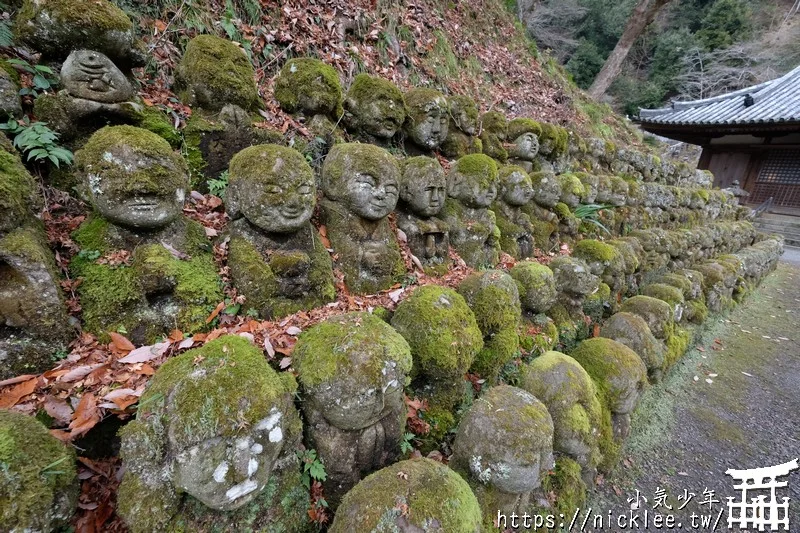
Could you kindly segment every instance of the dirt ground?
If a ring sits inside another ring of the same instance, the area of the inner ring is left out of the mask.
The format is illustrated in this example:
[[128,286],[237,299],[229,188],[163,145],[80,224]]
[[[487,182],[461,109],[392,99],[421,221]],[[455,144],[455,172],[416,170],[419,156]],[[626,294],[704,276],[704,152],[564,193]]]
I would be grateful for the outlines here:
[[[757,291],[725,317],[717,316],[697,341],[695,346],[661,383],[648,390],[633,417],[633,427],[623,453],[623,463],[592,492],[572,531],[728,531],[727,496],[741,501],[741,492],[733,488],[736,481],[724,472],[729,469],[751,469],[782,464],[800,457],[800,261],[795,257],[786,257],[775,272],[767,277]],[[777,490],[778,500],[791,497],[789,531],[800,531],[800,470],[795,470],[787,477],[779,478],[789,486]],[[631,505],[627,499],[636,497],[637,490],[647,501],[640,499],[638,528],[625,523],[608,526],[608,511],[612,511],[613,521],[621,513],[630,521]],[[673,527],[654,525],[652,516],[658,512],[674,515]],[[603,528],[592,525],[595,512],[604,515]],[[663,492],[672,511],[660,504],[657,494]],[[580,529],[581,524],[589,508],[593,517]],[[645,508],[650,516],[649,527],[643,524]],[[700,504],[704,500],[717,500],[709,504]],[[741,531],[737,523],[730,529]]]

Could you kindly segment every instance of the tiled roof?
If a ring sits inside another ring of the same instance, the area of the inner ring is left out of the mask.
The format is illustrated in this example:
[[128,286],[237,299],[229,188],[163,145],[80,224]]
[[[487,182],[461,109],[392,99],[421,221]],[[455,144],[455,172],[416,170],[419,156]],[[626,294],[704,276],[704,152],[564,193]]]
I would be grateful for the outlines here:
[[643,125],[652,124],[712,126],[762,124],[774,124],[800,122],[800,66],[780,78],[733,92],[728,94],[702,100],[675,102],[669,107],[658,109],[640,110],[639,120]]

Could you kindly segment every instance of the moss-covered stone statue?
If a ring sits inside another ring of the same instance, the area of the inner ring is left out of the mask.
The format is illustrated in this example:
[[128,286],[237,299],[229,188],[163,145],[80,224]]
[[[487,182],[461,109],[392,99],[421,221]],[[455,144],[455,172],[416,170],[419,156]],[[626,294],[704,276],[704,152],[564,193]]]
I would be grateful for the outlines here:
[[447,272],[449,264],[449,226],[437,216],[442,211],[447,195],[447,182],[443,169],[436,159],[423,156],[409,158],[404,161],[400,186],[400,198],[397,211],[397,227],[404,232],[411,252],[420,260],[426,273],[430,275],[441,275]]
[[483,335],[470,308],[464,298],[454,290],[434,285],[426,285],[417,288],[409,297],[399,304],[391,320],[391,324],[409,343],[414,363],[412,377],[412,389],[429,403],[425,418],[431,425],[431,439],[437,444],[456,424],[454,414],[465,395],[465,386],[472,387],[463,379],[479,351],[483,348]]
[[285,63],[276,79],[274,92],[276,99],[284,110],[290,113],[300,113],[309,118],[319,114],[335,118],[342,114],[342,89],[336,70],[332,67],[317,59],[311,58],[294,58]]
[[225,198],[226,212],[231,219],[228,264],[233,285],[246,297],[244,308],[256,310],[264,318],[274,318],[324,305],[336,298],[330,257],[310,219],[316,203],[316,188],[313,172],[303,156],[293,149],[276,145],[257,145],[239,152],[231,161],[228,187]]
[[151,132],[130,126],[113,126],[97,131],[76,155],[76,165],[83,181],[84,193],[95,211],[72,235],[82,251],[71,262],[72,275],[83,278],[79,290],[85,327],[89,331],[102,336],[111,331],[124,331],[134,343],[148,344],[174,328],[190,333],[206,327],[206,317],[222,297],[219,280],[205,232],[201,225],[183,216],[182,209],[188,183],[188,173],[185,163],[166,141]]
[[540,123],[541,131],[539,135],[539,151],[537,159],[541,170],[559,173],[566,171],[569,147],[569,132],[565,129],[556,125],[545,123]]
[[147,56],[144,45],[137,37],[137,29],[123,10],[107,0],[24,0],[15,20],[15,36],[43,54],[43,59],[50,61],[62,61],[74,50],[93,50],[105,55],[125,70],[135,67],[144,66]]
[[232,42],[212,35],[197,35],[187,45],[184,54],[176,69],[176,88],[183,101],[190,105],[211,111],[219,111],[227,104],[233,104],[247,111],[253,111],[262,106],[255,82],[255,73],[253,67],[244,51]]
[[409,346],[403,337],[382,320],[368,313],[351,313],[330,318],[306,331],[299,337],[293,355],[303,393],[306,428],[309,445],[315,449],[326,468],[327,478],[324,483],[326,499],[333,507],[365,475],[391,463],[398,457],[405,428],[406,412],[403,391],[412,367],[412,359]]
[[[647,369],[639,356],[628,347],[611,339],[597,337],[582,341],[570,355],[582,366],[596,383],[602,404],[611,413],[614,441],[619,444],[627,437],[630,429],[630,416],[637,404],[642,393],[647,385]],[[613,466],[610,457],[604,457],[604,462],[609,466]]]
[[560,304],[564,306],[571,317],[576,319],[582,316],[582,312],[584,300],[596,290],[600,282],[599,278],[592,274],[590,267],[582,260],[574,257],[563,256],[555,259],[549,265],[554,275],[556,283],[556,288],[559,294],[558,300]]
[[479,110],[474,100],[465,96],[453,95],[448,97],[450,119],[446,137],[440,148],[441,153],[446,157],[455,159],[465,155],[482,152],[482,143],[477,136],[479,128]]
[[405,104],[402,93],[397,86],[390,81],[379,77],[374,77],[362,73],[355,77],[346,95],[344,103],[345,112],[344,117],[344,123],[348,130],[363,137],[367,141],[384,143],[392,138],[400,131],[406,118]]
[[260,350],[243,337],[227,335],[170,359],[156,372],[142,396],[136,419],[121,430],[121,453],[126,470],[119,492],[117,511],[133,532],[203,530],[212,526],[227,530],[249,530],[266,523],[280,523],[286,531],[305,531],[308,494],[302,484],[296,450],[301,449],[302,424],[292,401],[298,385],[290,374],[278,374],[269,366]]
[[661,377],[665,360],[665,345],[654,337],[644,319],[635,314],[627,312],[620,312],[613,315],[604,322],[600,331],[601,336],[614,340],[627,346],[637,353],[645,364],[651,381],[658,381]]
[[71,446],[67,446],[50,434],[47,428],[34,417],[2,409],[0,413],[0,464],[2,468],[3,482],[0,486],[0,528],[4,531],[55,531],[68,526],[76,510],[79,488],[75,465],[75,454]]
[[486,531],[492,530],[493,521],[499,512],[508,515],[515,513],[519,516],[533,507],[546,506],[546,499],[542,486],[542,482],[554,465],[553,450],[553,421],[545,405],[531,394],[522,389],[505,385],[493,387],[474,403],[459,426],[453,445],[453,455],[449,465],[468,479],[473,490],[481,505]]
[[33,215],[41,209],[42,202],[36,182],[26,169],[9,141],[0,138],[0,380],[23,374],[39,373],[51,367],[54,353],[65,351],[72,333],[59,285],[58,271],[42,225]]
[[447,532],[477,533],[481,531],[482,515],[480,505],[466,481],[455,472],[442,463],[424,458],[398,462],[365,478],[347,494],[339,507],[329,531],[333,533],[348,533],[358,531]]
[[523,168],[529,173],[533,170],[533,164],[539,151],[539,136],[542,132],[541,124],[531,119],[519,118],[511,121],[508,126],[507,139],[514,144],[509,150],[510,162]]
[[508,272],[517,284],[522,308],[529,316],[547,312],[556,300],[557,294],[554,274],[550,268],[534,261],[522,261],[517,264]]
[[408,147],[424,153],[429,153],[433,150],[437,150],[444,141],[448,132],[450,112],[449,105],[445,96],[436,90],[424,88],[416,88],[405,93],[404,98],[406,105],[406,117],[404,128],[407,137],[414,146]]
[[506,118],[502,113],[495,111],[491,111],[481,115],[481,128],[480,139],[482,143],[482,150],[484,154],[502,163],[506,162],[508,158],[508,153],[504,146],[508,132],[508,122]]
[[500,243],[500,232],[497,226],[495,215],[489,208],[497,196],[498,182],[498,173],[497,166],[491,158],[482,154],[472,154],[460,158],[451,168],[448,178],[448,195],[442,215],[450,230],[450,243],[462,259],[471,267],[493,267],[499,261]]
[[500,246],[503,251],[516,259],[524,259],[532,256],[534,251],[534,229],[530,217],[523,208],[530,202],[533,196],[533,191],[529,175],[522,167],[514,166],[505,166],[500,168],[499,173],[500,190],[496,200],[492,205],[492,209],[496,216],[496,222],[500,232]]
[[574,459],[582,467],[582,477],[592,485],[597,467],[601,460],[600,440],[611,437],[611,426],[603,427],[602,407],[593,381],[580,364],[572,358],[560,352],[549,351],[521,367],[520,374],[519,387],[530,393],[545,404],[552,418],[554,427],[554,436],[553,449]]
[[496,382],[504,365],[510,361],[519,349],[519,336],[518,329],[521,317],[520,299],[516,283],[512,277],[500,270],[490,270],[472,274],[463,280],[458,289],[473,311],[480,329],[484,337],[484,347],[477,355],[471,369],[491,383]]
[[323,221],[327,228],[330,242],[338,257],[338,264],[344,273],[345,283],[351,291],[361,294],[372,294],[389,288],[405,274],[405,267],[395,235],[390,226],[387,217],[394,209],[399,198],[400,169],[396,159],[384,149],[366,144],[351,143],[335,145],[326,157],[322,171],[322,188],[325,196],[321,201]]

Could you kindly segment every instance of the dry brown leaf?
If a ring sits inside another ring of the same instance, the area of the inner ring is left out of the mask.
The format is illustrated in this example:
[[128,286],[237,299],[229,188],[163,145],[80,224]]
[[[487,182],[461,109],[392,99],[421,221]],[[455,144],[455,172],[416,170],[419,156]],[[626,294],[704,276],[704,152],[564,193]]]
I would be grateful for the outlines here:
[[26,381],[20,382],[5,388],[4,390],[0,391],[0,408],[6,409],[14,406],[24,397],[34,392],[37,382],[37,378],[34,377]]
[[122,351],[128,352],[134,350],[135,346],[124,336],[116,332],[108,332],[114,346],[117,350]]

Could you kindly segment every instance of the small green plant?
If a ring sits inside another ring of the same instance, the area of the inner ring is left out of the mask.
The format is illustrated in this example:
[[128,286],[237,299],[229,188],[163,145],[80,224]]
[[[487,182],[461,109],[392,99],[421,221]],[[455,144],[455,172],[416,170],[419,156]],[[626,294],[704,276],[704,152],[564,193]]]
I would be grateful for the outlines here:
[[402,440],[400,444],[400,450],[403,455],[408,455],[412,453],[414,449],[412,442],[416,437],[415,433],[409,432],[405,432]]
[[209,179],[207,183],[208,183],[209,192],[214,195],[220,198],[224,199],[225,193],[227,189],[229,180],[229,172],[226,170],[220,174],[218,178],[214,179]]
[[101,253],[96,250],[81,250],[77,255],[78,258],[89,261],[95,261],[100,257]]
[[574,213],[575,217],[588,224],[591,224],[599,228],[609,235],[612,233],[599,221],[599,213],[604,210],[612,208],[612,206],[597,204],[588,204],[584,205],[581,205],[575,209]]
[[302,481],[305,487],[310,490],[312,480],[322,482],[326,480],[327,476],[324,465],[318,457],[316,450],[312,449],[302,451],[297,451],[296,453],[302,464]]
[[40,475],[58,475],[66,473],[62,470],[54,470],[55,467],[66,461],[68,457],[65,456],[51,463],[40,470]]
[[45,65],[33,65],[24,60],[14,58],[6,62],[17,67],[33,76],[32,80],[33,86],[29,88],[27,87],[20,89],[19,94],[23,96],[30,95],[35,98],[42,92],[53,89],[58,83],[59,79],[52,69]]
[[26,116],[21,122],[11,118],[6,124],[0,124],[0,130],[8,132],[13,138],[13,145],[26,155],[28,161],[49,161],[58,168],[61,163],[72,164],[74,156],[71,151],[57,144],[59,134],[50,129],[45,122],[30,122]]
[[68,356],[69,352],[63,349],[60,349],[53,353],[51,357],[51,359],[54,363],[63,360]]

